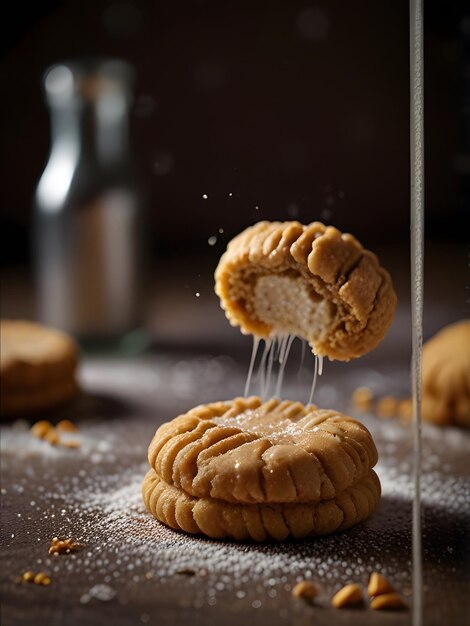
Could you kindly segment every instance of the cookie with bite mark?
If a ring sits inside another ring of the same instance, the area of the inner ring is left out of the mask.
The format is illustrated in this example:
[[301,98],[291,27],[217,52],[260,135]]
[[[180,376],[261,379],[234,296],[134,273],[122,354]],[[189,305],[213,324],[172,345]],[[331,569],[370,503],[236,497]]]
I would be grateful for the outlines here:
[[377,346],[384,336],[392,321],[397,301],[389,273],[380,265],[375,254],[363,248],[356,238],[319,222],[303,225],[298,222],[274,222],[262,221],[246,229],[230,242],[215,271],[215,288],[230,324],[240,327],[243,333],[268,338],[289,333],[307,340],[316,354],[338,360],[347,361],[362,356]]

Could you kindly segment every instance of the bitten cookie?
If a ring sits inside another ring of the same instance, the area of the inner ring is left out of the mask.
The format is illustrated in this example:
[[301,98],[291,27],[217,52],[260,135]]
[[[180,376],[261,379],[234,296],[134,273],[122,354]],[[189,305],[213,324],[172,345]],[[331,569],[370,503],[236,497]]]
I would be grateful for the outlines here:
[[158,429],[149,447],[150,470],[144,480],[143,495],[147,509],[158,519],[171,527],[215,537],[229,537],[261,541],[268,538],[280,539],[330,533],[347,528],[367,518],[376,509],[380,496],[380,483],[372,468],[377,461],[377,451],[369,431],[359,422],[332,410],[321,410],[311,405],[273,399],[263,403],[257,396],[199,406],[163,425]]
[[396,305],[396,297],[389,274],[380,265],[376,256],[366,249],[350,234],[343,234],[335,228],[316,221],[306,226],[296,222],[272,222],[262,221],[248,228],[233,239],[222,256],[215,273],[215,288],[230,324],[240,326],[243,333],[266,338],[289,333],[306,339],[316,354],[343,361],[354,359],[372,350],[383,338],[392,320]]
[[440,425],[454,424],[470,428],[470,320],[464,320],[445,327],[424,344],[422,359],[422,415],[425,420]]
[[27,321],[2,320],[0,324],[0,334],[1,350],[0,369],[1,379],[0,414],[6,417],[43,411],[55,408],[68,401],[78,393],[79,389],[76,379],[76,371],[79,358],[77,346],[72,338],[58,331]]

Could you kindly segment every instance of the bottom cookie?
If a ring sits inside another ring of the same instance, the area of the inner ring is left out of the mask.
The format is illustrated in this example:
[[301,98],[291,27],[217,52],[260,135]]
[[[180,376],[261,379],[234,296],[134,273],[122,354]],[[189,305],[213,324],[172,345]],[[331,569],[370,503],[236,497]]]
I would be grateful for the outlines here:
[[157,519],[172,528],[194,534],[203,534],[213,538],[233,538],[239,540],[249,540],[262,541],[270,539],[281,541],[290,537],[297,538],[329,534],[346,529],[367,519],[377,507],[381,491],[379,479],[373,470],[363,479],[334,498],[313,503],[263,504],[235,504],[216,499],[192,497],[181,490],[162,481],[152,468],[145,477],[142,488],[143,497],[147,510]]

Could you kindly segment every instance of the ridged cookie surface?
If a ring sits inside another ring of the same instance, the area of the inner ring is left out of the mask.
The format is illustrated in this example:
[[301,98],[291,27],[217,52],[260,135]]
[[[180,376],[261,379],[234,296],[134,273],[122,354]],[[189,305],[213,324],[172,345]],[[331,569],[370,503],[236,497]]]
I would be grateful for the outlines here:
[[396,304],[396,297],[388,272],[381,267],[376,256],[366,249],[350,234],[343,234],[335,228],[318,222],[303,225],[298,222],[272,222],[262,221],[248,228],[233,239],[222,256],[215,273],[215,288],[230,324],[239,326],[244,333],[266,338],[289,333],[307,339],[316,355],[344,361],[359,357],[373,349],[383,338],[392,320]]
[[213,538],[222,538],[226,537],[242,540],[264,541],[270,539],[281,541],[291,537],[297,538],[328,534],[346,529],[367,519],[377,507],[380,497],[380,483],[373,469],[354,486],[343,491],[334,498],[314,503],[237,504],[211,498],[196,498],[187,494],[182,490],[167,484],[159,478],[154,470],[150,470],[145,477],[142,489],[145,504],[149,512],[162,522],[172,528],[194,534],[203,534]]
[[161,426],[157,431],[149,447],[149,465],[164,482],[198,498],[212,498],[234,503],[272,503],[307,502],[312,503],[331,498],[365,478],[377,461],[377,451],[369,431],[357,421],[332,410],[320,410],[312,405],[304,406],[299,402],[283,401],[276,398],[263,403],[257,396],[203,405]]

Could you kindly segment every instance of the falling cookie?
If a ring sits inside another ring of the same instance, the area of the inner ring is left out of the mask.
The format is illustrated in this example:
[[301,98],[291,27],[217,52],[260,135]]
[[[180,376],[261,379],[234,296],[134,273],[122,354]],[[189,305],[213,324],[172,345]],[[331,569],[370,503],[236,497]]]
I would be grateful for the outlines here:
[[243,333],[265,338],[271,338],[289,333],[307,340],[315,354],[343,361],[348,361],[366,354],[382,340],[392,320],[396,305],[396,297],[389,274],[380,265],[376,256],[366,249],[350,234],[343,234],[335,228],[316,222],[304,226],[298,222],[272,222],[262,221],[248,228],[232,240],[221,258],[215,273],[215,288],[230,324],[240,326]]

